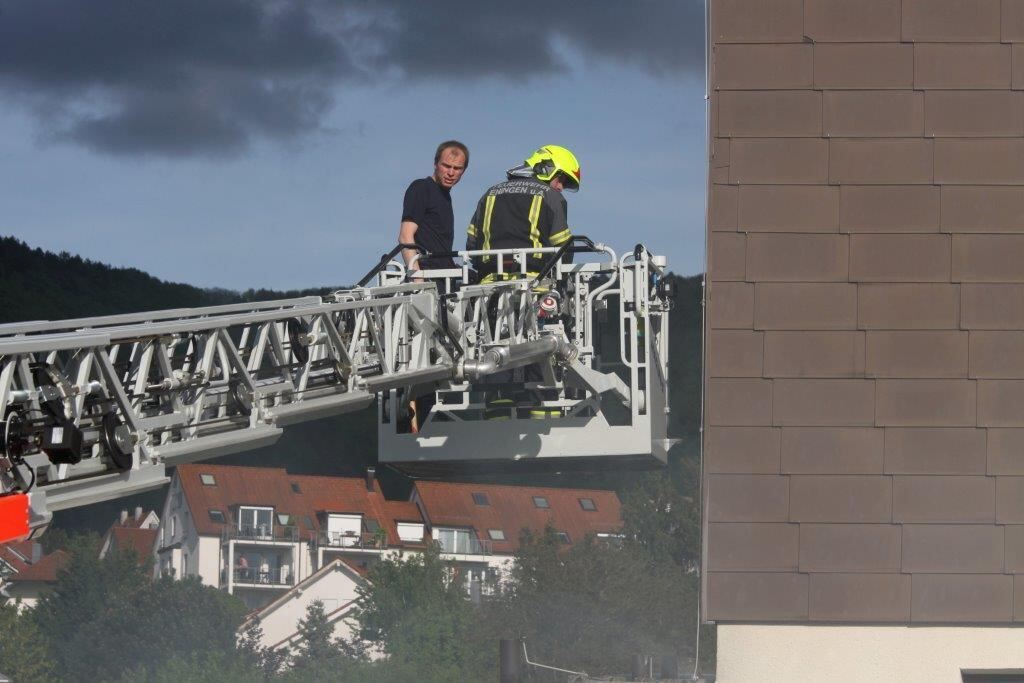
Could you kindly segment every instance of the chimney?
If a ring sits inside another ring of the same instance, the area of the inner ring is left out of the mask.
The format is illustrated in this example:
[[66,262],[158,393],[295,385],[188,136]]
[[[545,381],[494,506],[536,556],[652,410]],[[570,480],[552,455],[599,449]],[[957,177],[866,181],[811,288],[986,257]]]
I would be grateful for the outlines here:
[[375,490],[375,467],[367,467],[366,469],[365,482],[367,490],[371,492]]
[[128,510],[123,510],[120,512],[119,523],[122,527],[127,523],[128,515]]
[[32,564],[36,564],[41,560],[42,556],[42,545],[38,542],[32,542]]
[[135,512],[134,517],[135,521],[140,521],[142,518],[143,513],[143,509],[140,505],[135,508]]

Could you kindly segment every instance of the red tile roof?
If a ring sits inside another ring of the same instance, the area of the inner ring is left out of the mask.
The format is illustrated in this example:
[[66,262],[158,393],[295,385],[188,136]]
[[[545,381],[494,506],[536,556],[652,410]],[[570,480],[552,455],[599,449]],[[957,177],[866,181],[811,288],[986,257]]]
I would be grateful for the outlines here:
[[[619,500],[613,491],[443,482],[417,481],[412,496],[421,500],[429,523],[434,526],[474,527],[480,540],[491,542],[495,553],[512,553],[518,548],[520,532],[525,528],[540,533],[549,522],[557,530],[567,532],[573,544],[591,533],[617,533],[622,525]],[[491,528],[504,531],[506,541],[493,541],[487,533]],[[547,498],[549,509],[537,508],[532,499],[536,496]],[[596,510],[588,511],[583,509],[579,501],[586,497],[594,502]],[[473,493],[485,494],[489,505],[477,505],[473,498]]]
[[[198,464],[178,466],[177,473],[198,532],[203,535],[219,535],[224,525],[210,520],[208,510],[215,509],[222,511],[230,524],[235,524],[233,508],[240,505],[271,506],[277,512],[291,515],[302,536],[308,540],[310,531],[319,529],[318,512],[352,513],[375,519],[387,533],[389,545],[401,545],[397,532],[396,521],[422,521],[417,507],[409,501],[387,501],[375,483],[373,491],[368,491],[363,478],[298,475],[292,475],[282,468],[263,468]],[[203,485],[200,479],[201,474],[214,475],[216,485]],[[309,515],[314,526],[311,530],[302,519]],[[298,485],[298,493],[293,488],[293,484]]]
[[69,554],[61,550],[57,550],[47,555],[43,555],[38,562],[32,563],[32,547],[37,541],[26,541],[18,543],[0,546],[0,558],[16,571],[5,578],[11,582],[35,581],[46,582],[56,582],[58,571],[66,566],[71,559]]
[[115,525],[108,531],[111,535],[111,550],[130,548],[134,549],[140,565],[148,562],[157,539],[158,529],[153,529],[130,527],[123,527]]

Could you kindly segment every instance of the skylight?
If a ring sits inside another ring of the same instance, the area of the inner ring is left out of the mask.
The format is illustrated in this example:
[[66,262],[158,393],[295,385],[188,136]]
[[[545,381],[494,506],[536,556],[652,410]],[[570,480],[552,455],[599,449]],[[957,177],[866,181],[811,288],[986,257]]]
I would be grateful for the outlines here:
[[488,497],[485,493],[479,492],[473,492],[472,496],[474,503],[479,506],[489,506],[489,501]]
[[208,486],[216,486],[216,481],[214,475],[210,474],[200,474],[201,484]]

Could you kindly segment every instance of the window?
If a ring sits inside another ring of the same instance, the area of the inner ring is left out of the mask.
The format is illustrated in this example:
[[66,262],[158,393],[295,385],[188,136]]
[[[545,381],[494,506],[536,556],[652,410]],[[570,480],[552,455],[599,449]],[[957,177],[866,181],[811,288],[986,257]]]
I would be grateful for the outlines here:
[[448,528],[434,528],[434,540],[440,544],[442,552],[464,554],[474,554],[479,553],[479,544],[470,529]]
[[488,534],[491,540],[498,541],[505,541],[506,539],[504,532],[500,529],[489,529]]
[[546,497],[540,496],[533,496],[533,502],[536,508],[543,509],[548,509],[550,506],[548,501]]
[[289,526],[291,519],[291,515],[286,513],[278,513],[277,516],[278,523],[283,526]]
[[597,509],[595,502],[590,498],[579,498],[579,503],[581,508],[585,511],[596,511]]
[[489,499],[485,493],[477,492],[473,492],[472,496],[474,503],[479,506],[489,506]]
[[364,518],[364,527],[366,532],[372,534],[378,531],[381,527],[377,520],[373,518]]
[[273,508],[242,507],[239,511],[238,527],[241,535],[253,537],[271,537],[273,529]]
[[563,531],[557,531],[556,534],[557,537],[560,543],[567,545],[572,543],[571,538],[567,532]]
[[406,522],[397,522],[397,530],[401,541],[406,542],[419,542],[423,540],[424,536],[424,526],[422,523]]
[[309,515],[305,515],[304,517],[303,515],[303,520],[304,524],[307,529],[313,529],[313,524],[312,519]]
[[170,522],[169,530],[170,532],[170,536],[172,540],[176,537],[177,516],[172,516]]
[[297,482],[290,482],[291,489],[293,493],[297,494],[301,494],[302,492],[300,486]]
[[362,528],[362,514],[345,514],[329,513],[327,520],[327,528],[328,540],[330,544],[345,547],[351,547],[358,544]]
[[201,484],[208,486],[216,486],[216,481],[214,475],[210,474],[200,474]]
[[221,510],[213,509],[208,510],[209,517],[212,522],[220,524],[223,524],[227,521],[224,514]]

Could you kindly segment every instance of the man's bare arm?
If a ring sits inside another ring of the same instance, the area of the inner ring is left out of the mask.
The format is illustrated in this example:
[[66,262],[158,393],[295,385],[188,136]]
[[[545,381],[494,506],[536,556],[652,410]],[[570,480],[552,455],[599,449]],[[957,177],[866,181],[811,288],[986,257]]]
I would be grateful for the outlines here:
[[[418,228],[418,224],[412,221],[407,220],[403,220],[400,225],[399,240],[399,244],[415,244],[414,236]],[[408,268],[413,258],[418,252],[413,249],[402,249],[402,255],[405,263]],[[417,265],[416,270],[420,269]]]

